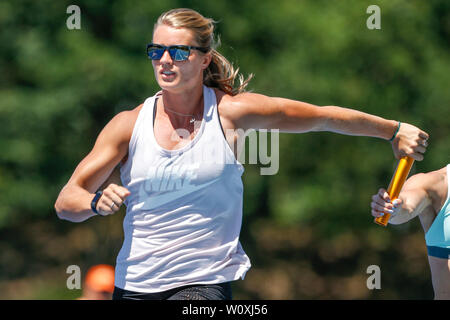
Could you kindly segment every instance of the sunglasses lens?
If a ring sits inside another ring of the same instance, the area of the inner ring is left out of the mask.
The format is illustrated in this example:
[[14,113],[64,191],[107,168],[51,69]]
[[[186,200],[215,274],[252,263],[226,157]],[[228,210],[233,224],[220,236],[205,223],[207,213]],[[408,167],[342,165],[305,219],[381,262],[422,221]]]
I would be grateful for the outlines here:
[[155,46],[157,45],[148,47],[147,53],[149,58],[153,60],[160,60],[164,54],[164,53],[167,48],[171,57],[174,61],[183,61],[187,60],[190,54],[190,52],[189,47],[181,46],[167,47]]
[[164,49],[156,47],[150,47],[148,50],[148,57],[153,60],[157,60],[161,59],[162,56],[164,52]]
[[170,50],[169,51],[169,52],[172,58],[176,61],[183,61],[188,59],[190,53],[189,48],[178,47]]

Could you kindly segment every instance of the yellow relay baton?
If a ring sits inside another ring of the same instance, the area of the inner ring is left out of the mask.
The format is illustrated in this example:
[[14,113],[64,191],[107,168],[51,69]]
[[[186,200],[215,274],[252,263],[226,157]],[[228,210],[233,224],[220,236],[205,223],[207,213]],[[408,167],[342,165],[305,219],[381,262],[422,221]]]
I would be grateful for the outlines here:
[[[387,193],[389,194],[391,201],[395,200],[399,195],[404,183],[408,176],[412,166],[414,162],[414,159],[405,156],[400,159],[397,166],[388,188]],[[385,212],[384,215],[379,217],[375,218],[374,222],[382,226],[387,226],[389,219],[391,215]]]

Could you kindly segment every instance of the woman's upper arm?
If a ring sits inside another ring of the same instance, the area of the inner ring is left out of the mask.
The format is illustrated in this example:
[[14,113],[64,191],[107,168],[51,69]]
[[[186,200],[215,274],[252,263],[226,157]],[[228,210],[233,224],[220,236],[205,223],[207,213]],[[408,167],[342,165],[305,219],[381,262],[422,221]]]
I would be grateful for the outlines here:
[[403,223],[412,219],[419,215],[428,207],[432,205],[432,201],[427,190],[430,183],[430,178],[426,174],[420,173],[413,176],[408,179],[403,187],[402,191],[400,192],[399,197],[403,202],[402,209],[396,216],[392,218],[392,223]]
[[101,131],[97,138],[93,148],[85,158],[78,164],[67,185],[75,184],[83,188],[92,193],[96,191],[109,176],[120,161],[127,155],[129,143],[137,116],[138,112],[136,109],[131,111],[124,111],[116,115]]
[[300,132],[311,131],[317,128],[320,123],[322,113],[320,107],[310,104],[298,101],[283,98],[273,97],[252,93],[243,93],[230,98],[229,96],[226,110],[227,118],[234,122],[237,128],[248,129],[278,129],[282,132]]

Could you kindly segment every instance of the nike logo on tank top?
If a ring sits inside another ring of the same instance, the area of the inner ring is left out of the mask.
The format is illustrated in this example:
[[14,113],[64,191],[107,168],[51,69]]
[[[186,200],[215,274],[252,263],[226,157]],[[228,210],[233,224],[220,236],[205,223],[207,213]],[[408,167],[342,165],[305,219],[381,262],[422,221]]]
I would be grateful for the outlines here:
[[165,291],[178,287],[191,284],[211,284],[243,279],[251,264],[239,241],[242,218],[243,186],[241,176],[245,169],[236,159],[222,132],[217,107],[216,97],[213,89],[203,86],[204,106],[203,119],[195,136],[187,145],[175,150],[166,150],[157,143],[153,130],[155,101],[161,96],[161,91],[152,97],[146,99],[136,121],[129,145],[129,153],[127,161],[121,168],[122,183],[132,194],[124,201],[127,208],[123,223],[124,241],[116,262],[115,285],[122,289],[146,293]]

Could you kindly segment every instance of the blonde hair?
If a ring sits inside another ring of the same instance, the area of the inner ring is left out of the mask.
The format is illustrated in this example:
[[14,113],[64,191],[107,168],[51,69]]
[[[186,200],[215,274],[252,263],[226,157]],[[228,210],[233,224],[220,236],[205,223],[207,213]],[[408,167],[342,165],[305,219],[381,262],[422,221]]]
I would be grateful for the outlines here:
[[[251,73],[246,80],[243,75],[239,73],[239,68],[235,69],[232,64],[222,55],[215,48],[220,44],[220,40],[215,41],[214,36],[214,26],[215,20],[203,17],[201,14],[191,9],[183,8],[173,9],[162,14],[158,19],[154,27],[154,31],[158,25],[165,25],[176,28],[185,28],[192,31],[196,41],[200,47],[205,47],[209,49],[212,56],[212,59],[207,69],[204,70],[203,77],[203,84],[209,87],[218,88],[226,93],[234,96],[239,93],[244,92],[249,82],[253,76]],[[239,80],[239,85],[235,86],[235,80]]]

